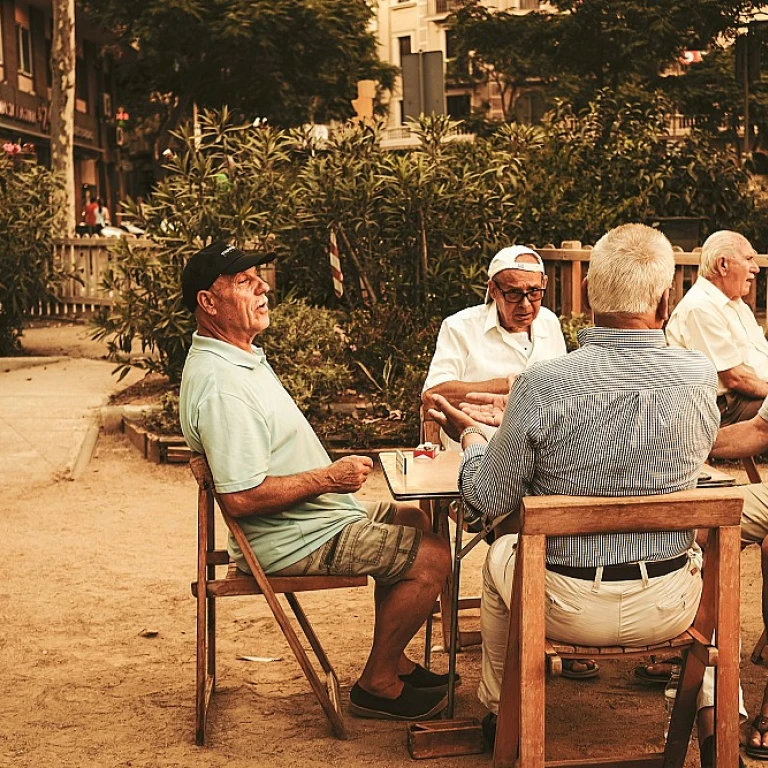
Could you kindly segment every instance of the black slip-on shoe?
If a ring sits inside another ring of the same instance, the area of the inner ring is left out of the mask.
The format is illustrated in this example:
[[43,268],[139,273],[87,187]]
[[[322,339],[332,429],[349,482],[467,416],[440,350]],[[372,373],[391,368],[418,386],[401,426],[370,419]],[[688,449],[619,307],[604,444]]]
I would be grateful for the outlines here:
[[[414,669],[411,673],[403,675],[399,675],[400,680],[414,688],[427,691],[447,693],[448,689],[449,677],[447,673],[443,674],[439,674],[425,668],[417,663]],[[456,673],[455,680],[455,685],[459,685],[461,680],[460,676]]]
[[350,702],[349,709],[350,713],[356,716],[366,718],[405,721],[418,721],[431,719],[447,707],[447,697],[441,692],[416,689],[404,682],[402,693],[395,699],[384,698],[367,692],[356,683],[350,691]]

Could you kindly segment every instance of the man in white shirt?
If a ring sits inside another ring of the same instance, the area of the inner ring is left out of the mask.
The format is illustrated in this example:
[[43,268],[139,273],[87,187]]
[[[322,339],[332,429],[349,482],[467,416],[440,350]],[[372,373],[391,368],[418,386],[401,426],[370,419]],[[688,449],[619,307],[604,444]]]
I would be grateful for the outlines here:
[[718,403],[722,426],[753,418],[768,394],[768,342],[752,311],[742,298],[748,294],[759,268],[755,262],[755,250],[746,238],[733,231],[717,231],[705,241],[701,253],[698,280],[674,309],[666,328],[666,336],[670,346],[700,350],[713,362],[718,373]]
[[[500,250],[491,261],[485,303],[465,309],[443,320],[421,398],[427,408],[433,406],[433,395],[439,394],[457,408],[469,392],[507,394],[515,377],[533,363],[565,355],[566,348],[559,320],[555,314],[541,305],[547,284],[543,261],[535,251],[524,246],[512,246]],[[443,436],[445,446],[458,451],[456,443]],[[489,437],[495,429],[488,427]]]

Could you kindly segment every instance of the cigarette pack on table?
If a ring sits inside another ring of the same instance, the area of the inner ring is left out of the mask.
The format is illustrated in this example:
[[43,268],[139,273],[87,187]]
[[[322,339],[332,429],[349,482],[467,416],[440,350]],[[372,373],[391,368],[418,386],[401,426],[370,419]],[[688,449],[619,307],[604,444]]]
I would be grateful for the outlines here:
[[419,458],[424,458],[435,459],[440,449],[438,445],[430,442],[426,442],[421,444],[414,449],[413,454],[414,459]]

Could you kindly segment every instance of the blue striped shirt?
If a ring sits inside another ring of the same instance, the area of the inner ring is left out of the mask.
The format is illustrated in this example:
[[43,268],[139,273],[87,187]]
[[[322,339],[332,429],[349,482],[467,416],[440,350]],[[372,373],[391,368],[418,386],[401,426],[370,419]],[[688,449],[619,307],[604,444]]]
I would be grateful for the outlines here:
[[[699,352],[667,347],[662,330],[624,330],[590,327],[579,332],[580,349],[565,356],[535,365],[517,377],[500,427],[488,445],[473,444],[466,450],[459,474],[459,488],[466,504],[489,519],[517,510],[524,495],[626,496],[668,493],[695,487],[698,474],[711,449],[720,422],[716,401],[717,375],[710,361]],[[546,560],[554,564],[586,567],[671,558],[691,547],[694,531],[548,537]]]

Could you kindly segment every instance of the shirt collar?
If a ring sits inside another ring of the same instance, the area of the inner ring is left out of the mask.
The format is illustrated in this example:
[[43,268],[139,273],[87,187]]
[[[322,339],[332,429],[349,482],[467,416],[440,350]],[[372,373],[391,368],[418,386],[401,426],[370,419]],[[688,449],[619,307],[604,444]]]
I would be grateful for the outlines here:
[[266,360],[263,349],[254,345],[251,346],[252,353],[247,352],[227,342],[207,336],[203,336],[194,331],[191,350],[212,353],[222,358],[231,364],[252,369]]
[[729,304],[737,304],[741,299],[730,300],[719,288],[706,278],[699,276],[695,285],[700,290],[717,306],[721,308]]
[[[487,313],[482,333],[486,334],[490,331],[495,329],[500,332],[513,333],[502,328],[496,303],[492,301],[487,306]],[[531,328],[531,339],[537,338],[542,339],[548,337],[548,330],[546,324],[539,322],[540,314],[533,322]]]
[[595,344],[618,347],[667,347],[664,331],[660,329],[618,329],[602,327],[589,327],[579,330],[578,335],[579,346],[583,347],[587,344]]

